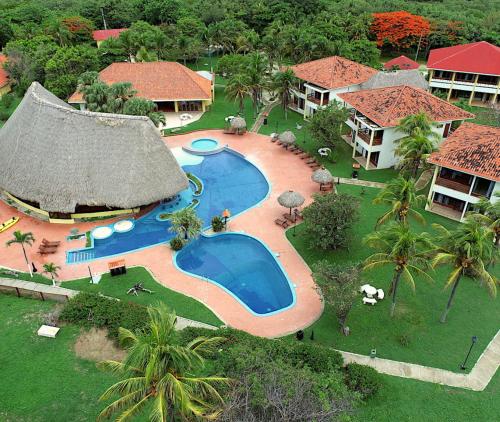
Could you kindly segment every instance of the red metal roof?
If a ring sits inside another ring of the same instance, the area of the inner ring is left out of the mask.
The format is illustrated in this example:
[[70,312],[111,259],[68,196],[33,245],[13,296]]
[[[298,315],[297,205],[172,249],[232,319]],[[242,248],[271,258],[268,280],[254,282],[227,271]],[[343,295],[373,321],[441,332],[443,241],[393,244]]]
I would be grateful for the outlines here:
[[461,126],[448,137],[440,146],[439,151],[434,153],[429,157],[428,161],[436,165],[464,172],[499,182],[500,182],[500,128],[498,127],[479,125],[468,122],[464,122]]
[[430,50],[427,67],[433,69],[484,74],[491,75],[500,75],[500,48],[485,41]]
[[420,65],[418,63],[403,55],[402,55],[398,57],[391,60],[390,60],[384,64],[384,68],[390,70],[393,66],[397,66],[402,70],[409,70],[418,69]]
[[126,28],[119,28],[121,29],[117,29],[99,30],[93,31],[93,39],[96,41],[103,41],[109,38],[118,38],[121,32],[122,32],[128,29]]
[[[121,62],[112,64],[100,72],[99,79],[109,85],[118,82],[130,82],[137,92],[137,96],[155,101],[192,100],[212,99],[212,94],[211,81],[193,71],[179,63],[175,62],[146,62],[135,63]],[[84,103],[82,93],[75,92],[68,100],[69,103]]]
[[398,125],[401,119],[424,111],[433,121],[442,122],[470,119],[475,117],[474,115],[445,101],[438,98],[426,91],[421,89],[406,85],[389,87],[345,93],[337,94],[341,99],[360,112],[377,124],[382,127],[394,127]]
[[0,87],[3,87],[9,83],[9,77],[6,71],[4,70],[3,65],[7,60],[6,56],[2,54],[0,54]]
[[337,56],[333,56],[292,66],[291,67],[296,77],[319,86],[326,89],[333,89],[358,84],[364,82],[377,73],[377,70],[350,60]]

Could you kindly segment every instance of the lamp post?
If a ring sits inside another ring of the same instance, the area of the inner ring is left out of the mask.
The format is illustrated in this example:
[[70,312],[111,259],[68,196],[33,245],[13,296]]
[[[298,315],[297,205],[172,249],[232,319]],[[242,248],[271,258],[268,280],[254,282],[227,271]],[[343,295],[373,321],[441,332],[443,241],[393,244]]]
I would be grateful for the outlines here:
[[228,219],[231,215],[230,211],[227,209],[225,209],[222,214],[222,216],[224,219],[224,228],[226,231],[227,227],[227,221]]
[[466,366],[465,366],[471,352],[474,345],[477,341],[477,336],[472,336],[471,340],[471,344],[468,352],[463,363],[462,364],[460,368],[463,370],[467,369],[466,368]]

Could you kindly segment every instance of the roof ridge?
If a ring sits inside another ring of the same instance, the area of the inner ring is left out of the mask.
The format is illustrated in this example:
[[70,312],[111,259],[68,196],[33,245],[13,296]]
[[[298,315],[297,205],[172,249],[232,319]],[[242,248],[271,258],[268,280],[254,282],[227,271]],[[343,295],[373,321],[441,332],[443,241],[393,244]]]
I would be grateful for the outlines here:
[[[387,116],[388,114],[388,119],[385,121],[390,121],[390,116],[391,116],[394,109],[400,100],[402,95],[406,88],[410,88],[409,87],[408,85],[399,85],[403,87],[399,93],[399,94],[388,111]],[[396,86],[392,88],[397,88],[400,86]]]

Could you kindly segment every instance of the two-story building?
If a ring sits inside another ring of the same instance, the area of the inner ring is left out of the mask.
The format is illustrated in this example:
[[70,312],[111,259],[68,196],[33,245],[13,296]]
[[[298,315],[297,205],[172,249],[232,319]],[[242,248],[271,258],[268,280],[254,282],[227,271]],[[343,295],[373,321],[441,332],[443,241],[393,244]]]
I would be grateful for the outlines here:
[[436,166],[430,190],[426,209],[441,215],[457,220],[462,220],[467,212],[471,210],[481,197],[489,198],[493,203],[499,200],[495,193],[500,191],[500,128],[474,124],[466,121],[445,141],[441,145],[439,151],[434,153],[429,157],[428,162]]
[[334,100],[340,101],[338,97],[339,93],[356,91],[361,89],[361,84],[375,75],[378,71],[369,67],[338,56],[333,56],[292,66],[290,67],[299,81],[298,85],[293,89],[290,107],[296,111],[304,115],[305,118],[312,115],[319,107],[327,105]]
[[433,129],[440,138],[447,138],[451,131],[453,122],[474,118],[474,115],[436,97],[425,90],[405,85],[338,94],[339,97],[351,111],[350,118],[345,122],[351,129],[349,142],[353,149],[353,157],[367,169],[380,169],[392,167],[398,163],[394,152],[397,141],[407,135],[397,129],[401,119],[424,111],[436,124]]
[[479,106],[496,105],[500,100],[500,48],[485,41],[430,50],[427,66],[429,70],[429,84],[432,93],[442,92],[446,94],[448,101],[464,99],[470,104]]
[[7,60],[6,56],[2,54],[0,54],[0,98],[7,93],[11,91],[9,76],[5,69],[3,67]]

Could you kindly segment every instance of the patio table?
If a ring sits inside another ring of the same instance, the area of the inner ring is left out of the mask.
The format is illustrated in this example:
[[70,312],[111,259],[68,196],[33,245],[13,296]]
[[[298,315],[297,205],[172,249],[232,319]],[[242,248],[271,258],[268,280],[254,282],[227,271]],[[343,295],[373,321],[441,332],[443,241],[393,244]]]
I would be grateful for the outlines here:
[[367,285],[364,290],[364,291],[368,298],[372,298],[377,292],[377,289],[374,287],[370,285]]

